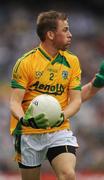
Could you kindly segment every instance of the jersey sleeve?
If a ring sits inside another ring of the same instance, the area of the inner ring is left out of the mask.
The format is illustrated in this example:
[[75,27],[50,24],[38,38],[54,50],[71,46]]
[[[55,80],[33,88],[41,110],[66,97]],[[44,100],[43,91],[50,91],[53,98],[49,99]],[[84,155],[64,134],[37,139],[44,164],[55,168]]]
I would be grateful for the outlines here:
[[76,56],[72,65],[72,74],[70,80],[69,89],[77,90],[81,90],[81,70],[79,61],[77,57]]
[[27,85],[28,85],[29,77],[29,68],[27,63],[28,62],[24,60],[26,59],[19,59],[14,66],[12,73],[11,87],[14,88],[26,89]]

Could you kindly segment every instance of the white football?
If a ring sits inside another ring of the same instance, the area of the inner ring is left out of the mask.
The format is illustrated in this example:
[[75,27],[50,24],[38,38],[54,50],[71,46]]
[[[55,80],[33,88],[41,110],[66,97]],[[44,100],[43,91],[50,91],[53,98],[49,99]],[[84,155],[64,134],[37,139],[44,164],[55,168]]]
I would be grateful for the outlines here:
[[49,121],[50,127],[51,127],[57,123],[57,121],[59,121],[61,115],[62,109],[61,111],[61,106],[57,99],[50,95],[45,94],[41,94],[43,95],[40,95],[34,98],[31,103],[30,106],[32,106],[32,116],[34,117],[39,114],[41,113],[45,113],[45,114]]

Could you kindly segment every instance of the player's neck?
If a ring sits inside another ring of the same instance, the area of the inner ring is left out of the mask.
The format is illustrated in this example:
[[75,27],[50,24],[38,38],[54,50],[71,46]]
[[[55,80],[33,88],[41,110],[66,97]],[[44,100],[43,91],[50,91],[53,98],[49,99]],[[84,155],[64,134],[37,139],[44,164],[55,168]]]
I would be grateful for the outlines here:
[[53,46],[46,42],[42,42],[41,45],[44,50],[52,57],[55,57],[58,52],[58,50],[56,50]]

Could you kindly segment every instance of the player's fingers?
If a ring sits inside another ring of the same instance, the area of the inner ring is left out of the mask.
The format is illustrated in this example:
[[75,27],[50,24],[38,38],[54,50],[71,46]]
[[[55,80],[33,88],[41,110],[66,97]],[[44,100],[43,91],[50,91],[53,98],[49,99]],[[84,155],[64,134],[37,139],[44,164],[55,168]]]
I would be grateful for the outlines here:
[[49,122],[47,118],[43,118],[38,120],[37,125],[40,127],[49,127]]
[[43,113],[40,114],[35,116],[34,119],[37,120],[41,119],[45,117],[45,114]]

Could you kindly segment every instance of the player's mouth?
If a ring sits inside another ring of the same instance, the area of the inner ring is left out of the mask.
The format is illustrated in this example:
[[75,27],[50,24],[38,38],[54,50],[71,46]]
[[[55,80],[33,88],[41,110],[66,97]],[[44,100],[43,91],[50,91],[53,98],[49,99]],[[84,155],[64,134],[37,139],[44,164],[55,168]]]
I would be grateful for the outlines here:
[[71,40],[68,40],[67,43],[67,45],[70,45],[71,44]]
[[70,46],[71,42],[71,38],[68,38],[67,42]]

